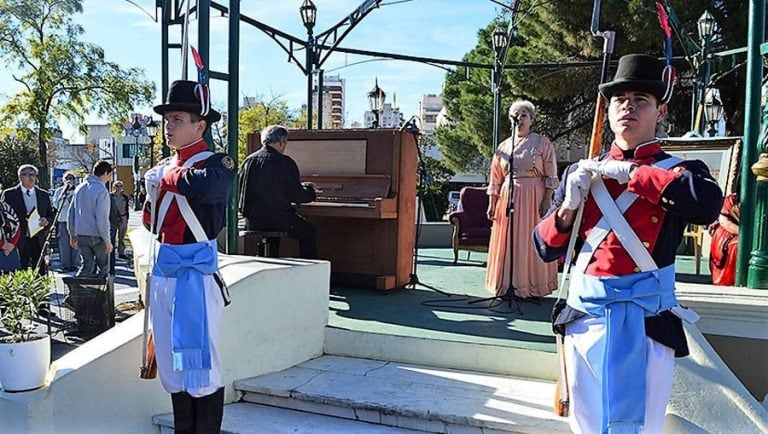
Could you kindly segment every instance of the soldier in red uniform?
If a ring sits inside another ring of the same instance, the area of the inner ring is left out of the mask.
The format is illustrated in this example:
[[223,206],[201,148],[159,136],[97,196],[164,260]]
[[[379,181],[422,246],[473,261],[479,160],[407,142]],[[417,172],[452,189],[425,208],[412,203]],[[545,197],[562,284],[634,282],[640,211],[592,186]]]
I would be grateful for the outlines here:
[[[225,288],[220,288],[214,275],[218,270],[216,238],[224,226],[227,202],[236,172],[234,160],[226,154],[209,152],[203,137],[210,125],[221,118],[220,114],[200,101],[209,101],[207,87],[191,81],[175,81],[171,86],[165,103],[153,109],[163,116],[165,134],[169,147],[176,149],[176,154],[148,171],[145,176],[147,195],[143,216],[145,226],[154,229],[160,243],[149,289],[152,322],[158,371],[164,388],[172,395],[175,433],[219,433],[222,421],[224,392],[218,343],[220,321],[226,297]],[[201,85],[205,96],[201,98]]]
[[[675,297],[675,254],[687,223],[705,225],[716,219],[722,202],[722,192],[702,161],[684,161],[664,153],[655,135],[656,125],[666,117],[670,86],[662,79],[664,64],[652,56],[628,55],[621,58],[613,81],[600,85],[600,92],[609,101],[608,116],[615,139],[609,151],[593,160],[583,160],[569,167],[555,194],[553,207],[534,231],[534,243],[542,259],[552,261],[564,255],[572,231],[576,231],[578,255],[572,272],[566,307],[556,314],[554,325],[564,337],[566,368],[570,394],[571,428],[578,433],[636,432],[661,433],[674,375],[674,357],[687,356],[688,350],[680,316],[685,316]],[[577,211],[583,205],[582,221],[575,222]]]

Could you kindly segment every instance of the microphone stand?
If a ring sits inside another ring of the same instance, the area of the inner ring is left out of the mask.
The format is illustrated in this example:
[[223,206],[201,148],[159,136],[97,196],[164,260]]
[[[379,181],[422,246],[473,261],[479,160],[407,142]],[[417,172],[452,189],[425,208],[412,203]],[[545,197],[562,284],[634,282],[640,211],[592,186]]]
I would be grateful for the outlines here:
[[[49,223],[47,232],[40,254],[36,263],[35,269],[39,270],[46,253],[46,251],[49,247],[50,243],[50,239],[58,222],[62,208],[66,201],[71,199],[71,195],[67,194],[75,187],[69,185],[68,184],[63,193],[63,197],[61,200],[61,206],[57,207],[56,212],[54,216],[53,221]],[[51,318],[52,313],[50,300],[47,301],[48,313],[46,316],[47,334],[51,336]],[[50,273],[49,266],[45,266],[45,274]],[[61,308],[59,305],[59,314],[61,314]]]
[[415,115],[401,127],[399,131],[408,131],[413,135],[416,146],[418,162],[418,174],[417,195],[418,199],[414,243],[414,251],[412,263],[412,271],[409,276],[409,281],[402,288],[415,290],[417,284],[448,297],[453,295],[432,286],[424,283],[420,281],[417,274],[419,242],[421,231],[423,208],[423,203],[425,187],[425,180],[427,176],[426,165],[420,148],[419,139],[420,132],[417,126],[413,122]]
[[[504,252],[502,270],[503,271],[506,260],[507,253],[509,253],[509,267],[507,271],[509,280],[507,290],[505,294],[501,296],[488,297],[470,301],[469,304],[474,304],[489,301],[489,308],[493,308],[506,301],[508,309],[512,309],[510,313],[519,312],[521,316],[524,314],[519,303],[526,300],[515,296],[516,290],[513,284],[514,267],[513,266],[513,254],[514,226],[513,222],[515,209],[513,176],[514,168],[514,154],[516,143],[516,133],[518,122],[517,116],[509,116],[513,123],[513,130],[511,136],[511,149],[509,155],[509,168],[506,178],[506,182],[508,186],[508,197],[506,206],[507,224],[507,234]],[[498,300],[500,303],[494,305],[493,302]]]

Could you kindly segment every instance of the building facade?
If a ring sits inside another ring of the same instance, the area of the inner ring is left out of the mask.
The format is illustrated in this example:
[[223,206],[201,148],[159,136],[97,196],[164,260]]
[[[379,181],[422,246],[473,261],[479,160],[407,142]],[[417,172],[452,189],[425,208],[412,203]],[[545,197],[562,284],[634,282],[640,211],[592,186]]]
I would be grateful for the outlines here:
[[[322,106],[322,129],[340,129],[344,127],[345,123],[345,98],[345,80],[338,75],[323,75],[322,98],[321,97]],[[313,104],[318,108],[318,88],[316,85],[313,92]]]

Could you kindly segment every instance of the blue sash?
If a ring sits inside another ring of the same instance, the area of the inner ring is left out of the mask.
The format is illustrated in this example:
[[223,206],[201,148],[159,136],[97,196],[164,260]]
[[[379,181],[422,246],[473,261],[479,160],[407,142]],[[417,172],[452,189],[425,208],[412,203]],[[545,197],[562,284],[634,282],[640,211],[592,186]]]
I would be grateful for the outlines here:
[[586,356],[592,367],[602,358],[602,433],[638,433],[644,422],[646,401],[646,355],[644,317],[653,316],[678,304],[674,293],[675,273],[674,264],[658,270],[614,277],[595,277],[576,271],[572,274],[567,304],[573,308],[596,317],[605,317],[606,332],[604,349],[601,355],[590,352]]
[[161,244],[153,271],[153,275],[169,278],[177,278],[172,313],[172,339],[173,369],[182,373],[182,386],[185,391],[208,386],[210,381],[211,358],[205,296],[204,276],[213,274],[218,267],[216,240],[189,244]]

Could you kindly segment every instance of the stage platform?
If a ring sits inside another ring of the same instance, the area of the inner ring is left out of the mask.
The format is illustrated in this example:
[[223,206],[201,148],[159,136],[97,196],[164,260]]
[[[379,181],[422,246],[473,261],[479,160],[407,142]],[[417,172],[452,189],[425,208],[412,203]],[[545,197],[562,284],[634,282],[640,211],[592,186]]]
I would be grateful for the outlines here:
[[[550,326],[550,314],[556,293],[535,302],[521,301],[518,308],[498,301],[477,301],[490,295],[484,287],[486,253],[471,252],[470,260],[466,260],[466,252],[460,252],[460,260],[454,266],[452,249],[420,249],[417,272],[418,280],[424,284],[386,292],[357,288],[331,287],[329,325],[333,327],[377,333],[529,349],[554,353],[555,348]],[[678,281],[692,283],[707,283],[710,278],[709,274],[694,275],[694,258],[682,255],[677,261]]]

